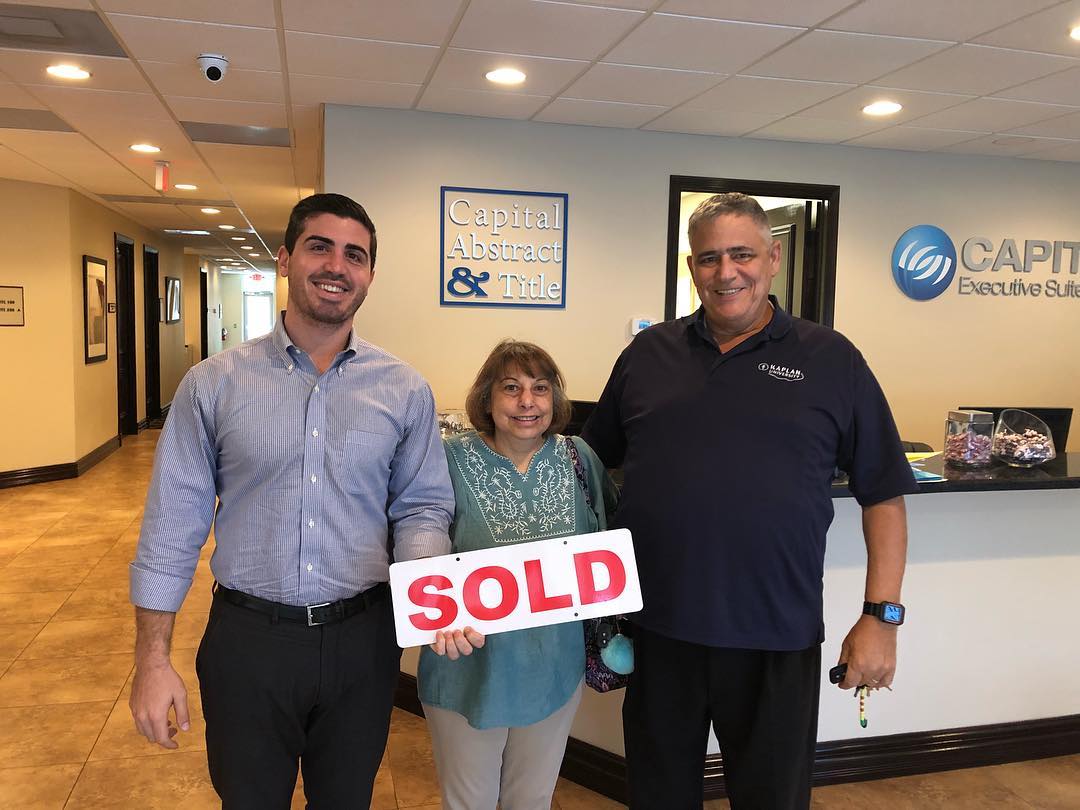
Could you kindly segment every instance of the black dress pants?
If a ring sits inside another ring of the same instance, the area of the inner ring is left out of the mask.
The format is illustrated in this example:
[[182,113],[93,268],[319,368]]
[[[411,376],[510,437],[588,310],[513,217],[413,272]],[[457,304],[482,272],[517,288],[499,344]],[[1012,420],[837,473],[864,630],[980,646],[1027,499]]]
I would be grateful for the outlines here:
[[309,810],[339,810],[370,807],[373,782],[384,752],[402,652],[396,643],[389,596],[341,622],[313,627],[283,620],[226,602],[219,594],[214,600],[196,661],[206,728],[207,755],[211,780],[226,810],[288,810],[300,765]]
[[727,791],[733,810],[805,810],[810,804],[810,777],[816,742],[820,678],[820,644],[802,651],[784,652],[714,648],[671,639],[634,626],[635,667],[623,706],[624,731],[631,810],[700,810],[703,803],[704,766],[710,723],[714,726],[721,750]]

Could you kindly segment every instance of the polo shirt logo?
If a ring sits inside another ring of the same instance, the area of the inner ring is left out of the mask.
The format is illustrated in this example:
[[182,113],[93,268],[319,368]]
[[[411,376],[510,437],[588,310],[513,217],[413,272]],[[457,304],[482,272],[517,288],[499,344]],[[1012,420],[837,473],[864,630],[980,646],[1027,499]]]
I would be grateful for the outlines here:
[[806,377],[801,370],[779,365],[766,363],[759,363],[758,370],[768,373],[770,377],[784,381],[800,381]]

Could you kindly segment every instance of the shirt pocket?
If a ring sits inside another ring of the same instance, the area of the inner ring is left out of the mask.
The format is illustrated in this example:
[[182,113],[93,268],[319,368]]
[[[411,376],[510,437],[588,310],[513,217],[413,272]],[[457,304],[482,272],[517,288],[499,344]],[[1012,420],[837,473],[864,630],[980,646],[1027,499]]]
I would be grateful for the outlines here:
[[385,494],[392,462],[397,446],[397,436],[361,429],[347,429],[344,453],[344,480],[350,491],[358,493],[376,491],[381,491]]

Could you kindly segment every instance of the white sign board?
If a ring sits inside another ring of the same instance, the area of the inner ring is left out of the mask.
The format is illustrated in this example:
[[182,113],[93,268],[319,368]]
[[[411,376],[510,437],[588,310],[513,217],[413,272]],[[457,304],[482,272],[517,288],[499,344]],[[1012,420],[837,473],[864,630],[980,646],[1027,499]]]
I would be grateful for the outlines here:
[[453,630],[470,626],[487,635],[520,629],[639,611],[643,606],[631,535],[626,528],[396,563],[390,566],[390,579],[398,645],[404,648],[432,643],[438,630]]

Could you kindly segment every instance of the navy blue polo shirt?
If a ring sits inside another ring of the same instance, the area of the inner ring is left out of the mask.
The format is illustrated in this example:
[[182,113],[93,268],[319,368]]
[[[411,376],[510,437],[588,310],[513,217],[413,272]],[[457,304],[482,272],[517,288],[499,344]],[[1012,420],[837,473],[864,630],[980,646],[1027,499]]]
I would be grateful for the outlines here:
[[765,329],[723,354],[707,330],[703,312],[656,325],[639,334],[620,356],[596,408],[581,433],[608,467],[623,466],[624,486],[614,525],[632,530],[645,607],[634,619],[655,633],[704,645],[745,649],[800,650],[823,641],[822,594],[826,533],[834,514],[830,487],[836,466],[849,473],[851,494],[864,506],[917,491],[887,401],[860,352],[845,337],[831,329],[786,314],[770,296],[775,312]]

